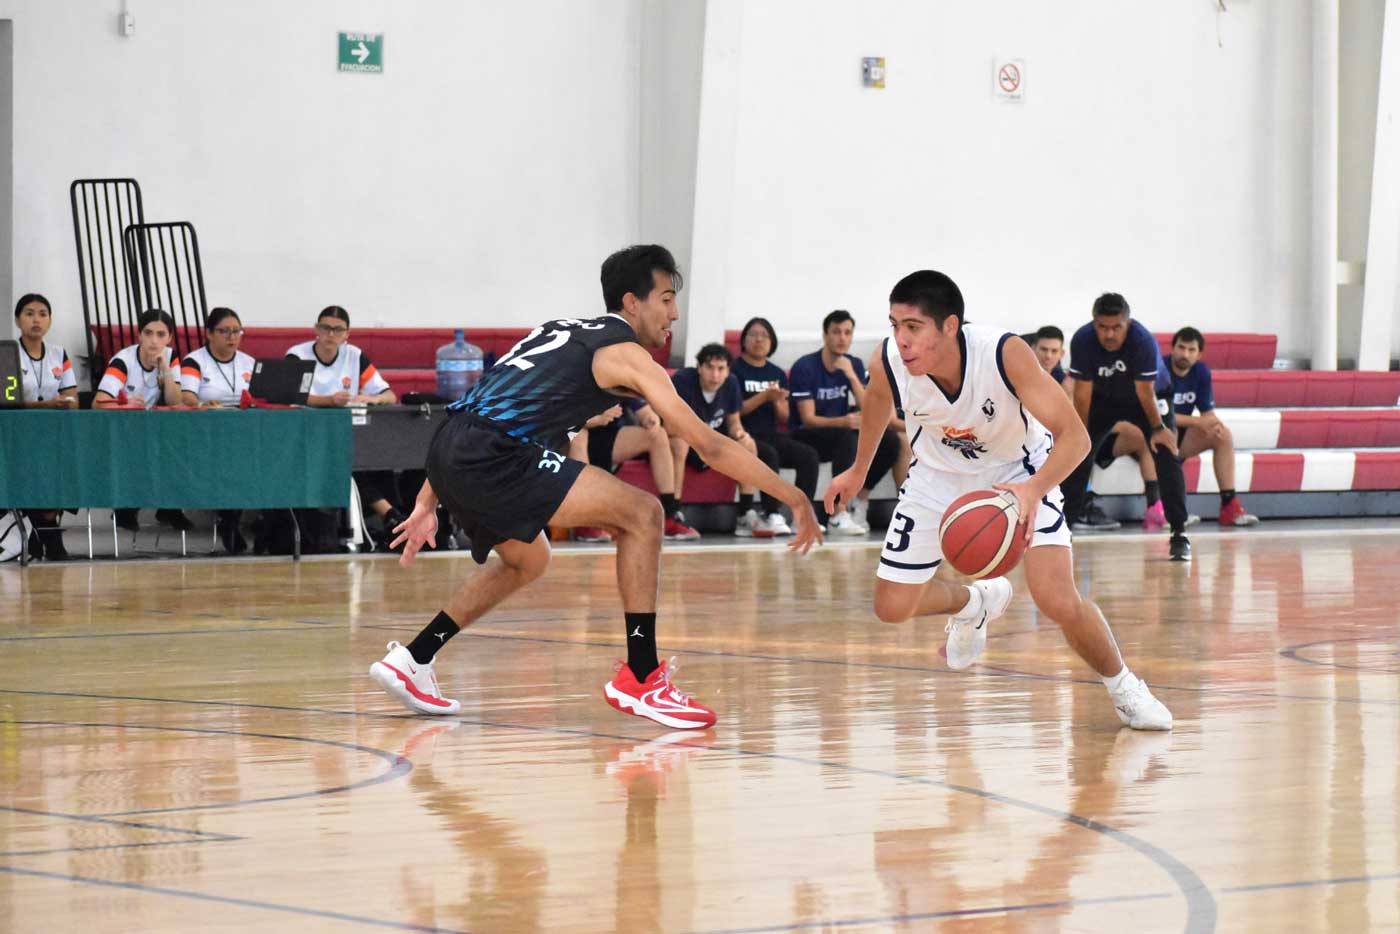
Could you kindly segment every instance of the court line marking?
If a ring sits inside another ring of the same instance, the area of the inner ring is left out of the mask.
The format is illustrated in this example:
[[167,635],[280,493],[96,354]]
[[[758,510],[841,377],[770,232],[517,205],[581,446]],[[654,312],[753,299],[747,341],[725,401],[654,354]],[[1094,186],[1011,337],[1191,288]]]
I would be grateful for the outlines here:
[[92,815],[83,815],[4,805],[0,805],[0,810],[21,814],[46,817],[83,822],[89,822],[157,832],[175,833],[204,838],[216,842],[245,839],[235,835],[165,826],[133,821],[121,821],[108,816]]
[[[1203,934],[1214,930],[1217,914],[1216,902],[1210,890],[1197,874],[1174,856],[1151,843],[1098,821],[986,790],[922,777],[782,754],[751,751],[738,746],[705,745],[700,748],[754,758],[777,761],[886,779],[966,794],[1053,818],[1094,832],[1136,851],[1170,876],[1187,903],[1186,931],[1190,934]],[[484,728],[588,739],[609,739],[635,743],[649,741],[642,738],[577,729],[525,725],[459,717],[443,717],[444,721],[456,721]],[[329,711],[276,705],[248,705],[232,702],[195,701],[201,705],[213,705],[237,708],[248,706],[289,711],[335,713],[342,716],[377,718],[387,716],[371,711]],[[178,704],[186,703],[180,699],[127,697],[122,699]],[[66,696],[59,692],[7,691],[2,693]],[[176,728],[151,728],[180,732],[227,732]],[[351,745],[327,740],[314,740],[319,743],[357,748]],[[228,808],[239,806],[240,802],[214,806]],[[261,803],[269,799],[253,799],[250,803]],[[107,699],[103,695],[79,695]],[[35,721],[14,721],[23,724],[31,724]],[[137,811],[122,814],[154,813]],[[235,734],[259,736],[263,734]]]
[[1329,662],[1307,657],[1301,654],[1302,650],[1317,646],[1351,642],[1377,641],[1371,634],[1362,636],[1335,638],[1293,645],[1278,650],[1279,655],[1290,660],[1320,667],[1355,671],[1366,673],[1400,674],[1400,669],[1358,665],[1335,662]]
[[1174,897],[1174,893],[1151,893],[1138,895],[1108,896],[1091,898],[975,908],[849,919],[826,920],[779,925],[739,928],[691,930],[683,934],[764,934],[792,930],[839,928],[953,918],[972,917],[1094,905],[1168,899]]
[[385,920],[320,909],[308,908],[143,884],[0,865],[0,872],[23,876],[107,887],[150,894],[156,894],[227,905],[288,913],[377,927],[434,934],[473,934],[466,931]]
[[17,636],[8,636],[0,637],[0,642],[39,641],[53,640],[135,638],[150,637],[196,635],[213,635],[257,632],[316,632],[315,628],[305,625],[286,627],[246,627],[222,629],[155,631],[143,631],[124,633],[93,633]]
[[[93,846],[59,848],[40,850],[0,852],[0,858],[14,858],[85,853],[114,850],[208,844],[223,841],[205,840],[172,840]],[[242,840],[248,838],[238,837],[230,837],[231,840]]]
[[[1100,685],[1102,680],[1033,673],[981,663],[976,670],[956,671],[951,669],[872,662],[853,662],[844,660],[738,653],[696,648],[676,648],[676,652],[685,655],[835,666],[862,669],[900,671],[941,676],[974,677],[998,677],[1019,680],[1033,680],[1071,684]],[[1152,682],[1152,688],[1211,697],[1248,697],[1271,700],[1288,700],[1400,707],[1400,699],[1351,698],[1285,694],[1240,690],[1186,687]],[[573,640],[462,630],[457,637],[532,642],[602,648],[616,651],[619,647],[612,643]],[[403,627],[386,624],[361,624],[358,629],[403,631]],[[418,631],[416,625],[408,631]]]
[[288,741],[330,746],[373,755],[389,763],[391,767],[378,775],[351,784],[299,793],[202,805],[145,809],[103,813],[93,817],[108,818],[217,810],[318,797],[358,790],[396,779],[408,774],[413,768],[411,761],[398,754],[346,742],[307,737],[190,727],[169,727],[134,724],[55,721],[14,720],[9,722],[22,726],[43,726],[121,729],[234,736]]

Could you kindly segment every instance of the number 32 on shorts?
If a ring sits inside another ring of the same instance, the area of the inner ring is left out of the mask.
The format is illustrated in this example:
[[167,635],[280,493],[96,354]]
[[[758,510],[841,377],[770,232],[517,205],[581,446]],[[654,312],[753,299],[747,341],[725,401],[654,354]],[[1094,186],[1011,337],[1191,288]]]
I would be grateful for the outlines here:
[[910,546],[910,535],[915,525],[914,519],[896,510],[892,517],[889,529],[890,537],[887,541],[886,546],[890,552],[897,553],[905,551]]
[[542,458],[537,465],[537,469],[544,470],[549,470],[557,474],[559,473],[565,459],[564,455],[558,453],[553,451],[545,451]]

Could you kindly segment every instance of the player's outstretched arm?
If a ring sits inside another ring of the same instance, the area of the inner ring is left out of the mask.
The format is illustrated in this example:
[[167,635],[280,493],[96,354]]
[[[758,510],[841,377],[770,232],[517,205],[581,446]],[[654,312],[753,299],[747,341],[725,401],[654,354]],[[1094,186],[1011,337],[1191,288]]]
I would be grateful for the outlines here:
[[412,563],[413,559],[425,544],[431,548],[435,548],[435,536],[437,529],[436,509],[438,504],[438,498],[426,478],[415,501],[414,509],[409,517],[393,529],[398,535],[391,543],[391,548],[397,547],[402,543],[406,543],[399,563],[405,567]]
[[834,477],[828,487],[823,498],[828,515],[835,514],[837,498],[844,504],[850,503],[862,489],[875,454],[894,413],[893,396],[880,355],[883,351],[883,341],[867,367],[870,380],[863,393],[857,454],[855,462],[849,469]]
[[790,547],[804,554],[822,538],[810,503],[801,491],[781,478],[739,444],[703,423],[677,394],[669,376],[637,343],[610,345],[595,353],[592,368],[594,377],[600,387],[629,390],[640,394],[663,421],[669,433],[682,439],[709,465],[745,486],[755,486],[790,506],[797,526]]

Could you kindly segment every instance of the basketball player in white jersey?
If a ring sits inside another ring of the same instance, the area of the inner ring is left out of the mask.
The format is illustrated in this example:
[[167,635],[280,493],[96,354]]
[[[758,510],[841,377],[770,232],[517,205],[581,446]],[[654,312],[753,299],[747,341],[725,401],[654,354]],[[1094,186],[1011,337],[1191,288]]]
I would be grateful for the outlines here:
[[950,614],[946,651],[950,668],[969,667],[984,650],[989,622],[1005,613],[1013,592],[1004,576],[963,586],[933,577],[942,560],[938,527],[948,504],[965,493],[990,487],[1015,495],[1028,546],[1024,561],[1027,584],[1038,609],[1060,626],[1069,644],[1104,681],[1121,721],[1134,729],[1166,730],[1172,727],[1172,715],[1126,667],[1100,608],[1080,595],[1074,583],[1069,530],[1058,485],[1088,453],[1089,437],[1064,392],[1040,366],[1030,346],[1010,333],[987,325],[963,325],[963,298],[956,284],[942,273],[926,270],[906,275],[889,294],[892,332],[870,363],[857,458],[853,467],[834,478],[826,493],[826,508],[857,495],[896,405],[904,410],[915,458],[890,524],[877,573],[874,612],[884,622],[902,622],[916,615]]

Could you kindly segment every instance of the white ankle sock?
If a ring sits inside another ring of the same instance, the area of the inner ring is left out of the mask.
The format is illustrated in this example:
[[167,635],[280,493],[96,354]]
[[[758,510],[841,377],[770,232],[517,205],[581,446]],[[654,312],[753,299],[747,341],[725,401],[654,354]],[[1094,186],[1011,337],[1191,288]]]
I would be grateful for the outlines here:
[[974,586],[967,586],[969,597],[967,604],[954,614],[954,618],[960,620],[970,620],[981,614],[983,610],[984,599],[981,590]]
[[1106,688],[1112,693],[1119,691],[1131,676],[1131,670],[1125,665],[1121,671],[1115,676],[1101,678]]

